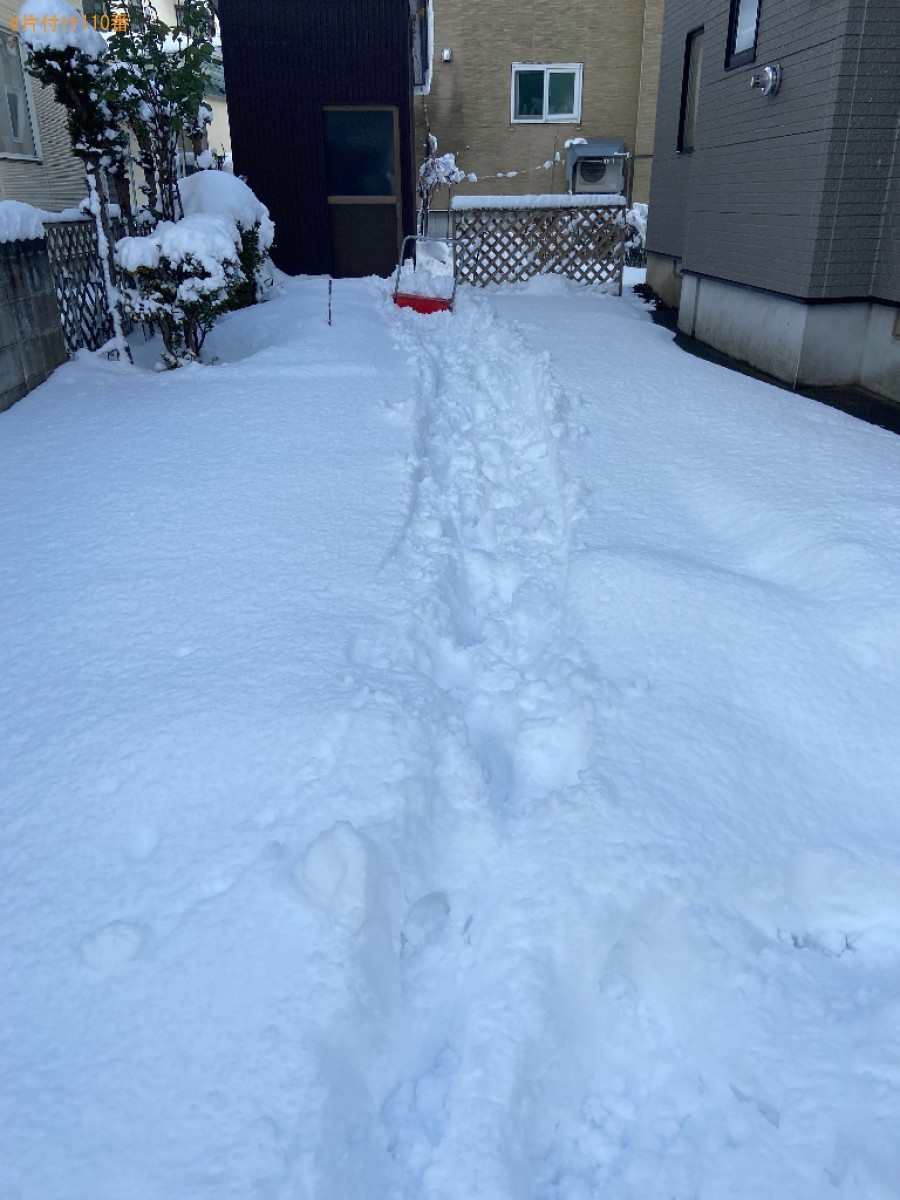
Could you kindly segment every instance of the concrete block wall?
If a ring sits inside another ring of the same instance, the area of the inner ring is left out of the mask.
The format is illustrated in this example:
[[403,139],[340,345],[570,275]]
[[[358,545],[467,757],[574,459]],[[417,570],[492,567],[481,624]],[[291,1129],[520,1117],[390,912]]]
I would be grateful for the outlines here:
[[45,380],[67,357],[47,251],[43,239],[28,240],[0,243],[0,413]]

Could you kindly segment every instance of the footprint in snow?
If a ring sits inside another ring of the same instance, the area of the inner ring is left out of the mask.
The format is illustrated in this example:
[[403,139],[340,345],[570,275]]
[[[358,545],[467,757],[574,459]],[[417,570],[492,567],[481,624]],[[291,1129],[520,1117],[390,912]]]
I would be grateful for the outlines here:
[[421,950],[424,946],[437,940],[443,931],[450,911],[449,901],[443,892],[433,892],[421,898],[411,907],[404,920],[401,932],[401,956],[407,956]]
[[80,944],[79,951],[82,962],[88,967],[101,972],[107,972],[122,966],[133,959],[139,952],[143,943],[144,935],[140,927],[125,921],[114,921],[92,934],[87,935]]
[[142,825],[135,828],[131,833],[126,842],[126,850],[129,857],[136,862],[146,862],[155,852],[159,843],[159,833],[149,825]]

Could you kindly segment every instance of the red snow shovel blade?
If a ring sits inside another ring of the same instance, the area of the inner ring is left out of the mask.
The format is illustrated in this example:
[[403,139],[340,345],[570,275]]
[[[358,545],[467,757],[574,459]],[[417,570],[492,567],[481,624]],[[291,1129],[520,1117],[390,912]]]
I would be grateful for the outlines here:
[[428,297],[401,293],[397,293],[393,298],[396,305],[403,308],[410,308],[421,314],[429,314],[441,311],[450,311],[452,303],[450,299],[435,297]]

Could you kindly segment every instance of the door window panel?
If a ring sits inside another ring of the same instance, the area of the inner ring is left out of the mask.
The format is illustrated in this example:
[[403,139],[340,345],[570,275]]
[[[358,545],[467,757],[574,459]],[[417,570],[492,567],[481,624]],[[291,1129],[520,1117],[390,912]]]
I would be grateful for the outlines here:
[[396,193],[396,180],[394,126],[394,115],[389,111],[325,110],[326,165],[328,194],[332,196],[349,196],[394,197]]

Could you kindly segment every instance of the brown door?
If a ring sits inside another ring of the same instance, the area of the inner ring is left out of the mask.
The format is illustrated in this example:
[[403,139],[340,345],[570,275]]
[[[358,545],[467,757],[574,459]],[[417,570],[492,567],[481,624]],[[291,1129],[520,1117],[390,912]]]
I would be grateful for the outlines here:
[[332,256],[332,272],[336,277],[376,275],[387,276],[395,269],[398,257],[401,229],[398,156],[398,116],[396,108],[387,106],[367,107],[333,106],[324,110],[327,183]]

